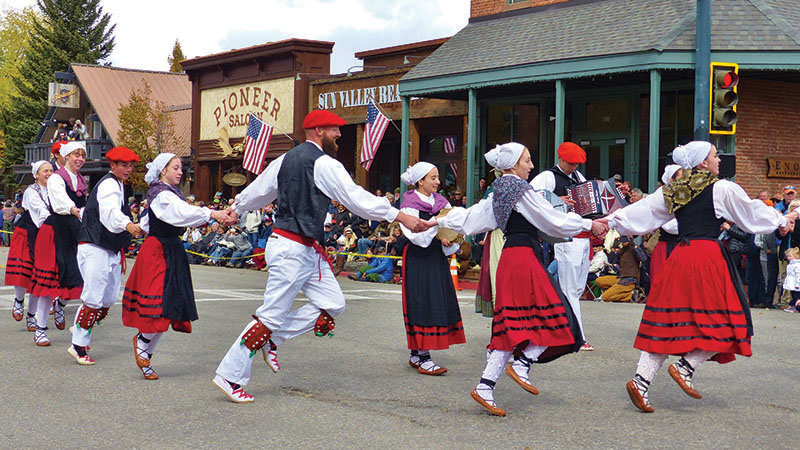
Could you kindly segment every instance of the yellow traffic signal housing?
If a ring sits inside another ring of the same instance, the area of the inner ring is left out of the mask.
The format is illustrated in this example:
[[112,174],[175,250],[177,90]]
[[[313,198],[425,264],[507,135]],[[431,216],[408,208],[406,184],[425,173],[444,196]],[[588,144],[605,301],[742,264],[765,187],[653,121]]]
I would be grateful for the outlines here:
[[713,62],[710,65],[710,96],[709,129],[709,134],[734,135],[736,128],[737,118],[736,106],[738,102],[738,98],[737,89],[739,81],[738,72],[738,64],[733,63]]

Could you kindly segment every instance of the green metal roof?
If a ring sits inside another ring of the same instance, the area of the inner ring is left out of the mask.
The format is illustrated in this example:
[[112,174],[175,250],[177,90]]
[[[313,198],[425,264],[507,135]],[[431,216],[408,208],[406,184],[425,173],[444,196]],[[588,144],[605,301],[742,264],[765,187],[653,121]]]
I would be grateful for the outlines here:
[[[417,95],[517,83],[656,69],[694,69],[696,0],[574,0],[554,7],[526,9],[523,13],[475,19],[400,79],[400,92],[404,95]],[[712,2],[712,60],[738,61],[743,69],[800,70],[800,14],[795,0],[717,0]]]

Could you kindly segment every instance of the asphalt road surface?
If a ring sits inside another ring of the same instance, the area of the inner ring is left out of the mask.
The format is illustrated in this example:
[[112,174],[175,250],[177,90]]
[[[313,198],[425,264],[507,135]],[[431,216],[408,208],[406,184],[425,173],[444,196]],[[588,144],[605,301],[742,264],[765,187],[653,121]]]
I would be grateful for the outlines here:
[[[740,358],[730,364],[705,363],[695,374],[695,384],[704,399],[694,400],[682,392],[663,368],[650,387],[654,414],[642,414],[631,405],[623,384],[634,374],[638,353],[632,346],[641,313],[642,305],[581,302],[588,338],[597,350],[571,355],[531,369],[532,383],[541,391],[537,397],[525,392],[504,375],[498,382],[495,398],[509,413],[505,418],[491,416],[469,397],[483,370],[491,320],[473,312],[474,290],[458,292],[468,343],[433,353],[435,361],[450,370],[440,378],[420,375],[408,366],[399,286],[340,280],[349,308],[337,321],[334,338],[319,338],[310,333],[286,343],[278,350],[282,371],[274,375],[257,354],[248,392],[255,396],[255,404],[233,405],[211,382],[217,364],[260,303],[267,273],[192,265],[200,319],[194,323],[191,335],[169,331],[160,343],[152,362],[161,379],[146,382],[134,362],[131,340],[136,331],[122,326],[119,302],[102,325],[95,328],[91,350],[96,366],[79,366],[66,352],[71,335],[50,325],[53,346],[37,349],[31,333],[11,318],[12,288],[0,286],[0,422],[0,447],[5,448],[404,448],[796,448],[800,417],[800,314],[754,310],[753,358]],[[67,320],[71,323],[78,301],[67,306]],[[0,264],[5,264],[7,248],[1,248]]]

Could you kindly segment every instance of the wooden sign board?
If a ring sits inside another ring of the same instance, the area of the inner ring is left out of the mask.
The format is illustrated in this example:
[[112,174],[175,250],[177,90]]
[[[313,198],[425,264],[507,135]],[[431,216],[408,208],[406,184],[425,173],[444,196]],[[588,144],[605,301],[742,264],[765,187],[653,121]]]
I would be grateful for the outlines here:
[[768,169],[767,177],[793,178],[800,178],[800,159],[767,158],[769,170]]
[[232,171],[223,177],[223,182],[231,186],[240,186],[244,185],[247,181],[247,177],[243,174],[237,173]]

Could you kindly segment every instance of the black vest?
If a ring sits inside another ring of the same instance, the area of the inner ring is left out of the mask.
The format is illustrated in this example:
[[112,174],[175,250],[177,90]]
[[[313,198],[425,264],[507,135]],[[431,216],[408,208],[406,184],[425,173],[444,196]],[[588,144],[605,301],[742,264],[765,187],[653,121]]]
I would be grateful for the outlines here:
[[316,160],[325,154],[312,142],[306,142],[293,148],[284,156],[278,175],[278,207],[275,217],[275,227],[317,240],[322,246],[324,243],[324,223],[330,199],[316,187],[314,179],[314,165]]
[[518,212],[512,211],[506,225],[506,242],[504,247],[518,247],[520,246],[537,248],[540,244],[539,239],[538,229],[529,222]]
[[713,183],[687,204],[676,211],[675,216],[678,222],[679,240],[684,241],[694,239],[707,239],[716,240],[720,233],[720,228],[725,219],[718,219],[715,215],[713,197]]
[[555,176],[555,187],[553,193],[559,196],[563,196],[567,195],[567,188],[575,186],[579,183],[569,176],[568,176],[558,167],[547,169],[547,170],[552,172]]
[[[77,208],[81,208],[85,206],[87,201],[87,196],[78,196],[76,192],[72,190],[67,182],[65,181],[66,186],[65,190],[68,196],[73,202]],[[53,175],[61,176],[54,173]],[[78,174],[79,177],[84,175]]]
[[[78,238],[78,242],[89,242],[113,252],[122,251],[130,245],[131,235],[126,231],[118,233],[113,233],[106,229],[100,221],[99,216],[99,206],[97,198],[97,191],[99,186],[108,179],[118,182],[116,178],[112,173],[108,173],[94,187],[88,197],[84,211],[81,229]],[[124,202],[119,206],[122,212],[128,217],[132,217],[128,204]]]

